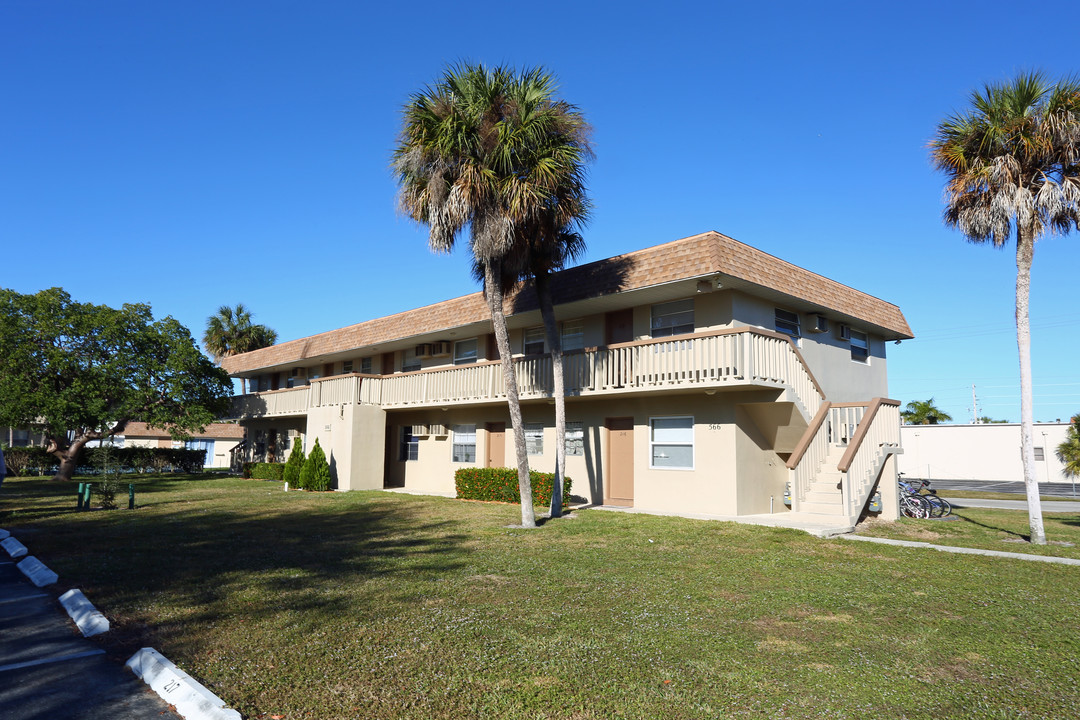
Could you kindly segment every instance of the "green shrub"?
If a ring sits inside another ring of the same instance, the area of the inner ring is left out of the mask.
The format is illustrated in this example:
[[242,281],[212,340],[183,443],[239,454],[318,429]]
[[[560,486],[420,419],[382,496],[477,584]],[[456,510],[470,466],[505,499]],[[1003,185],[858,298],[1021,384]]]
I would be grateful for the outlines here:
[[[460,468],[455,473],[455,485],[458,498],[512,503],[520,504],[520,493],[517,472],[514,468]],[[553,486],[554,474],[530,471],[530,475],[533,492],[534,504],[550,505]],[[564,477],[563,503],[564,507],[568,504],[572,480],[568,477]]]
[[205,463],[206,451],[182,448],[140,447],[121,447],[102,446],[84,449],[83,460],[79,463],[92,471],[105,472],[114,470],[140,472],[151,470],[158,472],[168,471],[186,473],[201,472]]
[[290,487],[299,487],[300,472],[305,460],[301,442],[299,437],[295,437],[292,449],[285,465],[283,477],[284,481],[289,483]]
[[311,491],[325,491],[330,489],[331,480],[329,465],[317,437],[315,443],[301,469],[299,481],[302,488]]
[[50,472],[58,463],[57,459],[40,447],[13,447],[4,449],[5,460],[8,472],[14,476],[26,476],[32,473],[38,475]]
[[251,479],[254,467],[259,463],[248,461],[244,461],[241,466],[241,477],[244,479]]
[[281,481],[285,470],[285,463],[255,463],[251,471],[251,478],[262,480]]

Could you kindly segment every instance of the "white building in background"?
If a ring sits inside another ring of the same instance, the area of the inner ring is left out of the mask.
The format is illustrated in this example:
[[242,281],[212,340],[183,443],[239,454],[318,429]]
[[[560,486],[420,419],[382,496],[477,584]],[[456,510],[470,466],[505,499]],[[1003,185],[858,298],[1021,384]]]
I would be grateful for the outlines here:
[[[926,425],[902,425],[900,434],[905,453],[898,457],[898,470],[908,478],[924,478],[944,480],[1024,481],[1021,454],[1021,427],[1019,423],[995,423],[974,425],[952,424]],[[1038,482],[1072,482],[1064,475],[1062,464],[1054,451],[1066,438],[1067,422],[1035,423],[1034,442]]]

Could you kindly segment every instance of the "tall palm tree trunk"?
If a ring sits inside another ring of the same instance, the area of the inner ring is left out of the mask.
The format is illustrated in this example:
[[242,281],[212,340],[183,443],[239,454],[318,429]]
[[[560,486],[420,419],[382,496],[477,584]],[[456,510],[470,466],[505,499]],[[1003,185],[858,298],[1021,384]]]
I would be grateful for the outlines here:
[[1030,275],[1034,250],[1034,233],[1031,227],[1018,227],[1017,239],[1016,317],[1020,372],[1021,398],[1021,442],[1022,462],[1029,512],[1030,540],[1033,544],[1046,544],[1035,461],[1033,438],[1033,409],[1029,313]]
[[560,517],[562,513],[564,487],[566,416],[564,370],[562,357],[561,337],[558,331],[550,288],[550,274],[545,271],[540,271],[533,275],[546,335],[551,354],[553,373],[553,392],[555,404],[556,450],[556,461],[550,509],[550,517],[555,518]]
[[485,285],[494,332],[501,360],[514,439],[521,503],[522,526],[529,528],[536,527],[531,484],[520,403],[513,360],[510,347],[503,306],[502,282],[500,262],[489,262],[484,263],[485,273]]

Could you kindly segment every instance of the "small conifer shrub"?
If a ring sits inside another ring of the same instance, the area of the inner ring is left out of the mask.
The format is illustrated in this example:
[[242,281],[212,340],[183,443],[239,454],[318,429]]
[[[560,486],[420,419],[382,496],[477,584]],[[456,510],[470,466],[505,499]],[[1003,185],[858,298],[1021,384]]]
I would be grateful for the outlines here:
[[289,484],[292,488],[300,487],[299,483],[301,470],[305,461],[305,457],[300,438],[295,437],[292,449],[285,465],[283,480]]

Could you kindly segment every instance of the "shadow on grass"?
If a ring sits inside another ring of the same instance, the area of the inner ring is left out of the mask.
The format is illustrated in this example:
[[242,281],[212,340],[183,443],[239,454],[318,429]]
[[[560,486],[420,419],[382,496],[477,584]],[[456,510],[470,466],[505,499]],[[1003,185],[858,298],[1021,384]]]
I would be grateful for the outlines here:
[[[357,503],[328,493],[325,506],[268,502],[257,484],[220,503],[170,499],[155,500],[153,512],[125,511],[79,513],[73,508],[29,508],[18,511],[19,534],[31,534],[34,552],[60,574],[62,587],[81,587],[103,607],[119,611],[122,617],[107,642],[113,655],[124,656],[143,646],[167,644],[172,623],[188,627],[178,635],[204,637],[191,628],[210,627],[241,614],[246,624],[268,618],[276,626],[285,617],[327,618],[347,613],[360,618],[381,612],[391,598],[416,592],[417,581],[436,580],[467,562],[466,536],[457,520],[433,517],[423,503],[382,502],[377,498]],[[242,505],[245,492],[252,493],[252,507]],[[394,577],[406,577],[408,582],[394,583]]]
[[1021,539],[1030,543],[1030,535],[1018,533],[998,526],[990,525],[980,522],[960,514],[955,514],[960,520],[985,529],[1001,532],[1011,537]]

